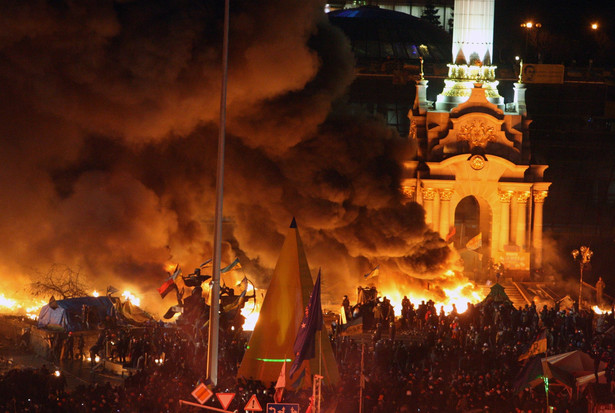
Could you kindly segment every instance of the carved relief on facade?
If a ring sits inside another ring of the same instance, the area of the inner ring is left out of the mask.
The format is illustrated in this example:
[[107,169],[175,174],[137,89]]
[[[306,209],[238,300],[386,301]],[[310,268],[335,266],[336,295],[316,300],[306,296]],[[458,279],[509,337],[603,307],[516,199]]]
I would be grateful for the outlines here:
[[423,199],[428,201],[432,201],[435,199],[437,192],[435,189],[431,188],[423,188],[422,191]]
[[485,166],[485,162],[486,162],[484,157],[480,155],[475,155],[470,158],[469,163],[470,161],[470,167],[475,170],[481,170]]
[[545,199],[548,195],[548,191],[533,191],[533,198],[535,203],[543,203]]
[[460,126],[457,135],[457,141],[468,141],[470,148],[479,147],[485,148],[488,143],[497,141],[496,131],[494,127],[486,124],[480,120],[475,119],[464,122]]
[[411,186],[403,186],[402,188],[402,192],[405,197],[409,199],[412,199],[414,196],[415,192],[415,188]]
[[416,140],[418,135],[417,129],[417,125],[415,121],[413,120],[412,119],[410,123],[409,138],[415,140]]
[[515,192],[516,201],[519,203],[526,203],[528,200],[530,196],[530,191],[522,191],[518,192]]
[[440,200],[445,201],[449,201],[451,200],[454,193],[455,192],[451,189],[441,189],[440,188],[439,193]]
[[498,191],[498,194],[500,202],[505,203],[510,203],[513,195],[513,191],[500,191],[502,190]]

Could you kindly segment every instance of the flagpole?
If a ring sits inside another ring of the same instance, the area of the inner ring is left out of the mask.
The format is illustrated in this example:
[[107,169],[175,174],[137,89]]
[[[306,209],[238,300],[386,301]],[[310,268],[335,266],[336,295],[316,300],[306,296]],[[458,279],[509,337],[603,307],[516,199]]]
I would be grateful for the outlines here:
[[209,320],[208,349],[207,378],[213,386],[217,386],[218,376],[219,319],[220,272],[221,252],[222,223],[223,201],[224,171],[225,132],[226,116],[226,101],[228,69],[229,14],[230,0],[225,0],[223,44],[222,55],[222,66],[223,70],[221,90],[220,109],[220,121],[218,143],[216,194],[216,204],[214,230],[214,241],[212,283],[210,294],[211,302]]
[[[319,338],[318,343],[319,341],[319,368],[318,373],[321,378],[322,376],[322,327],[318,332]],[[321,400],[322,382],[320,378],[318,383],[319,387],[318,392],[318,407],[317,409],[318,413],[320,413],[321,409]],[[322,288],[322,277],[321,279],[321,290]],[[322,305],[319,311],[323,312],[322,311]],[[324,325],[324,320],[323,323]]]

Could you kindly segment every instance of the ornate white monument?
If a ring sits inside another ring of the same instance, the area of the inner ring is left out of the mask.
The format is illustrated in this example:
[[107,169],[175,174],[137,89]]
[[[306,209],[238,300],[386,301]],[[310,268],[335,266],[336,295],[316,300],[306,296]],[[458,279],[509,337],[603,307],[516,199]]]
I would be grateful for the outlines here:
[[463,258],[465,270],[479,277],[486,272],[490,264],[502,264],[509,274],[518,279],[524,279],[542,266],[542,224],[543,205],[550,183],[542,181],[547,165],[530,165],[529,128],[525,102],[525,87],[521,80],[514,84],[514,101],[508,103],[499,95],[495,73],[496,67],[492,65],[493,20],[494,0],[456,0],[453,42],[453,63],[449,65],[449,73],[443,90],[435,102],[427,101],[428,81],[422,78],[417,82],[414,106],[409,113],[410,123],[410,140],[417,148],[416,159],[405,162],[406,174],[403,191],[407,196],[423,205],[427,223],[444,238],[450,240]]

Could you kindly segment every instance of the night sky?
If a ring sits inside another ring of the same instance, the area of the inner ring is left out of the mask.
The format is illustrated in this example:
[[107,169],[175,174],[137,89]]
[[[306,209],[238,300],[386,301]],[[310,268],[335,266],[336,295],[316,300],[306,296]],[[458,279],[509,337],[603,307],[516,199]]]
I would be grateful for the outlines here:
[[[211,229],[214,211],[215,165],[220,82],[222,1],[12,1],[0,4],[0,140],[0,231],[0,289],[22,292],[33,272],[44,272],[54,263],[78,269],[99,289],[110,283],[123,283],[142,291],[151,291],[165,280],[165,266],[179,263],[186,273],[211,256]],[[237,256],[260,287],[272,270],[292,216],[296,217],[311,267],[323,267],[323,287],[350,294],[361,275],[377,264],[390,273],[408,273],[430,279],[456,260],[436,234],[426,230],[422,209],[414,204],[402,204],[399,194],[400,160],[413,152],[398,135],[381,122],[356,113],[339,101],[354,78],[351,50],[343,34],[327,22],[321,1],[232,1],[224,215],[233,221],[222,261],[228,263]],[[541,1],[503,2],[510,10],[544,8]],[[543,28],[560,21],[559,11],[544,16]],[[562,12],[562,22],[578,14]]]
[[[496,0],[494,46],[494,55],[505,60],[524,52],[526,31],[520,24],[529,21],[542,24],[540,28],[533,31],[534,41],[530,40],[530,49],[537,44],[541,50],[544,63],[558,63],[586,65],[589,58],[612,65],[615,61],[611,53],[614,49],[613,39],[615,39],[615,11],[612,2],[606,0],[592,1],[574,0],[566,1],[544,0]],[[591,23],[597,23],[599,27],[596,31],[590,29]],[[532,55],[533,60],[537,57]]]

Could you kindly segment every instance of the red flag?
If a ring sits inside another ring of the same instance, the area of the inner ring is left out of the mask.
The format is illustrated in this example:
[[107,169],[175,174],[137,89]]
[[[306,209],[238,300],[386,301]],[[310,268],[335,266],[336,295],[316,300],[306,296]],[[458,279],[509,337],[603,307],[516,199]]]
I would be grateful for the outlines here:
[[162,286],[158,288],[158,291],[163,299],[164,297],[175,288],[176,289],[178,288],[177,287],[173,279],[168,279]]
[[283,363],[275,388],[274,401],[277,403],[281,403],[284,390],[286,385],[286,381],[285,377],[286,373],[286,359]]

